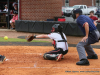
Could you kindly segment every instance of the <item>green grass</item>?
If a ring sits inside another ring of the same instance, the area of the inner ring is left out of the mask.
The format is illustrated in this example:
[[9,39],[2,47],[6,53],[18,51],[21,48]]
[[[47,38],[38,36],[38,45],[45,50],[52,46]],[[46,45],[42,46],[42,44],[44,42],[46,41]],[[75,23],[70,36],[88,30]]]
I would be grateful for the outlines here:
[[[9,38],[6,40],[2,37],[0,37],[0,42],[28,42],[24,39],[14,38]],[[30,42],[49,42],[47,41],[42,41],[38,40],[34,40]]]

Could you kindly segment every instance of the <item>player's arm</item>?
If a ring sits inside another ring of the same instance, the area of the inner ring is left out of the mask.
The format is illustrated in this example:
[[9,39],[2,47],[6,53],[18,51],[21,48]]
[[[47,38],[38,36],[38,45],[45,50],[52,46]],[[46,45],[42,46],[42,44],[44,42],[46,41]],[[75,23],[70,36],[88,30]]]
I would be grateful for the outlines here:
[[99,20],[95,20],[97,21],[94,21],[94,25],[97,26],[97,23],[95,23]]
[[88,37],[89,31],[89,24],[87,23],[85,23],[84,28],[85,28],[86,36],[87,37]]
[[38,36],[34,35],[30,35],[25,38],[28,42],[29,42],[36,38],[49,38],[48,35],[36,35]]
[[97,26],[98,17],[97,20],[94,21],[92,18],[91,21],[95,24],[93,25]]
[[37,35],[36,38],[49,38],[48,35]]
[[80,41],[85,42],[86,42],[86,41],[88,37],[89,31],[89,24],[86,22],[84,25],[85,30],[86,34],[85,38],[84,36],[83,39]]

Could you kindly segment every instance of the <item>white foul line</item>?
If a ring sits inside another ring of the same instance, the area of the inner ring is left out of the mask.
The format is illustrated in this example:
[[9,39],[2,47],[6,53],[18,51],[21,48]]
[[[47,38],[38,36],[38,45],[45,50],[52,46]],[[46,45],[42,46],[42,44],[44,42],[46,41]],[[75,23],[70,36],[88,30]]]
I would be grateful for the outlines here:
[[[8,54],[32,54],[43,55],[45,53],[5,53]],[[78,55],[78,53],[68,53],[65,55],[69,54],[74,55]],[[98,54],[96,55],[100,55],[100,53]]]
[[75,68],[63,67],[37,67],[35,63],[34,66],[35,67],[0,67],[1,68],[29,68],[30,69],[35,68],[39,68],[39,69],[43,68],[54,69],[54,68],[57,69],[78,69],[83,70],[81,69],[85,69],[89,70],[87,69],[91,70],[89,69],[96,70],[100,70],[100,68]]

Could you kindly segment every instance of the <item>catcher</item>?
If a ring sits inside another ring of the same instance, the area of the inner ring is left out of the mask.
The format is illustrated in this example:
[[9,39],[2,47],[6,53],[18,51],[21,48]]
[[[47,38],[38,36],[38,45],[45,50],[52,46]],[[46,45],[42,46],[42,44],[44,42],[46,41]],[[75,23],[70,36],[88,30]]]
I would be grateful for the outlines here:
[[53,43],[52,43],[55,49],[56,50],[53,50],[44,54],[43,57],[44,59],[53,60],[59,61],[60,60],[63,58],[63,54],[64,55],[68,52],[68,48],[67,39],[65,35],[62,31],[63,28],[62,27],[60,24],[55,24],[52,26],[52,30],[51,31],[53,32],[47,35],[36,35],[38,36],[31,35],[26,37],[26,40],[29,42],[36,38],[49,38],[53,40]]

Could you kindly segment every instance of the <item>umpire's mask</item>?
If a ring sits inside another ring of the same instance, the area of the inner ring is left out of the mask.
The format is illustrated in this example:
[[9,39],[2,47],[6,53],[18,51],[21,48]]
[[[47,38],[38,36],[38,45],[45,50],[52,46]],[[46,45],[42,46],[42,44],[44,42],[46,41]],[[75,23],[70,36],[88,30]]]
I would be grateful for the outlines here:
[[80,9],[75,9],[77,10],[73,10],[73,14],[72,15],[73,19],[76,19],[76,14],[79,13],[79,15],[82,15],[82,10]]

